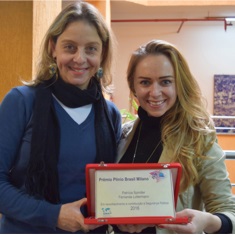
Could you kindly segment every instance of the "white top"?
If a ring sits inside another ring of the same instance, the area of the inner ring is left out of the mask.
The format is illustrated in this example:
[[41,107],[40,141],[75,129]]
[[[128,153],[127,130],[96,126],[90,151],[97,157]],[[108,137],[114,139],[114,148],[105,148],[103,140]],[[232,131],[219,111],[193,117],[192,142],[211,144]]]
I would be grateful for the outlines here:
[[71,108],[66,106],[62,103],[53,95],[53,96],[58,102],[62,107],[69,115],[77,124],[80,124],[85,121],[91,111],[92,107],[92,104],[89,104],[81,107],[75,108]]

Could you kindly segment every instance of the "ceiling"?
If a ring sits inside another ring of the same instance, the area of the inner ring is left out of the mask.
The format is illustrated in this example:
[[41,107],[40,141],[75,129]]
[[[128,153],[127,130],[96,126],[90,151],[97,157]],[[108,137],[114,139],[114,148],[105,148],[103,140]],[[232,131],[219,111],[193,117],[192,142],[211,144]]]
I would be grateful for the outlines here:
[[235,5],[225,6],[167,6],[147,6],[123,0],[111,0],[111,20],[126,19],[161,19],[184,18],[202,18],[211,17],[216,18],[235,17]]

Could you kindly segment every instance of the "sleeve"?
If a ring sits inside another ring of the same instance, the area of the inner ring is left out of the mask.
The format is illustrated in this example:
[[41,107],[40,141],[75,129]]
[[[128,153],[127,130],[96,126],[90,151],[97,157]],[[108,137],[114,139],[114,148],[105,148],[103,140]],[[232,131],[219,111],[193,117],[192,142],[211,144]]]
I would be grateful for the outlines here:
[[31,102],[31,100],[27,101],[25,97],[25,94],[21,93],[19,89],[14,88],[6,95],[1,104],[0,109],[0,209],[1,213],[13,219],[36,226],[46,226],[55,229],[60,208],[60,205],[54,205],[42,200],[38,200],[28,195],[24,191],[17,188],[10,183],[9,172],[14,163],[17,153],[21,143],[22,136],[23,136],[28,119],[29,111],[25,102]]
[[217,213],[213,214],[216,215],[221,219],[222,225],[220,229],[221,230],[219,230],[215,233],[220,234],[231,234],[232,232],[232,228],[233,228],[231,220],[226,216],[222,214]]
[[204,160],[200,172],[199,170],[200,176],[200,182],[199,182],[201,194],[204,202],[206,211],[213,214],[218,213],[223,215],[232,222],[233,233],[235,233],[235,198],[232,194],[231,189],[231,184],[225,163],[225,154],[217,143],[214,143],[212,147],[207,154],[208,159]]

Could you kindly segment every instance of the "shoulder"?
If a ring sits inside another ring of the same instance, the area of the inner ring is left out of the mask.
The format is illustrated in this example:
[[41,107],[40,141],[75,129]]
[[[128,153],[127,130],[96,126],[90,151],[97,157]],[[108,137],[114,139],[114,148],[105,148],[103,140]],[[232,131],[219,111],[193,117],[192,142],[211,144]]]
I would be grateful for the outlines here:
[[14,88],[13,87],[12,92],[17,92],[25,98],[33,98],[35,97],[35,93],[36,89],[35,87],[25,86],[19,86]]
[[117,107],[112,101],[106,100],[106,102],[108,109],[111,113],[120,113]]
[[131,121],[127,122],[122,125],[122,134],[123,138],[126,138],[130,133],[131,131],[132,133],[132,129],[134,132],[138,124],[139,120],[140,119],[138,119]]
[[113,120],[114,119],[120,121],[121,119],[121,115],[119,109],[117,107],[112,101],[106,100],[106,104],[107,104],[108,111],[110,114]]
[[30,114],[32,111],[32,107],[34,102],[35,94],[35,90],[37,90],[33,87],[23,86],[19,86],[12,88],[6,95],[3,100],[1,105],[1,109],[8,109],[8,107],[15,108],[20,110],[25,109],[26,113],[30,115]]
[[19,86],[12,88],[6,95],[4,98],[5,100],[5,98],[20,99],[34,98],[35,94],[35,89],[34,87],[24,86]]
[[200,163],[202,163],[198,165],[198,171],[202,173],[202,175],[200,176],[214,174],[216,175],[220,173],[218,172],[222,172],[226,173],[227,172],[226,168],[225,163],[226,156],[224,151],[222,149],[217,142],[214,142],[212,146],[205,154],[205,155],[207,158],[201,160]]
[[216,162],[219,159],[224,159],[225,157],[225,153],[218,143],[215,141],[212,146],[206,153],[205,155],[209,157],[211,159],[215,159]]

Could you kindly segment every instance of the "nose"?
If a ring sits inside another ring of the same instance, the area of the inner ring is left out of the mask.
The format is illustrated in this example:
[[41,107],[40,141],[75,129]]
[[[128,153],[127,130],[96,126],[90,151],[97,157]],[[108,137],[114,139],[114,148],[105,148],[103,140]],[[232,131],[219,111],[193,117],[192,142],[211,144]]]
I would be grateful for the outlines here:
[[155,97],[159,96],[160,95],[161,95],[162,90],[160,85],[156,82],[154,83],[150,86],[150,96]]
[[86,59],[86,55],[84,51],[85,50],[80,49],[78,50],[77,51],[74,55],[73,60],[73,61],[79,63],[83,63]]

